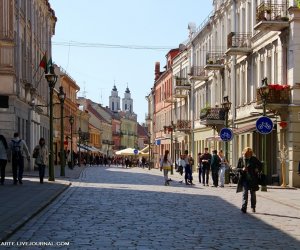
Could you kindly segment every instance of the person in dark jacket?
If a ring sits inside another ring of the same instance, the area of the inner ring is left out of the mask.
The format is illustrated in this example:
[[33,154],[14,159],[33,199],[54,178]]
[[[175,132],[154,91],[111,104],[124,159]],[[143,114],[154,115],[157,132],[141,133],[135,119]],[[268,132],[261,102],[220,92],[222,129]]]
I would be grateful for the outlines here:
[[7,164],[8,156],[7,154],[8,150],[8,145],[6,140],[4,136],[1,133],[0,138],[0,164],[1,176],[1,180],[0,184],[3,185],[4,185],[5,177],[5,169]]
[[205,186],[205,182],[208,187],[209,174],[211,162],[211,159],[212,157],[210,153],[208,153],[208,148],[204,148],[205,152],[201,155],[200,159],[200,163],[202,166],[202,178],[203,186]]
[[243,188],[242,208],[241,209],[242,212],[245,213],[247,212],[248,196],[248,191],[250,191],[251,199],[251,207],[253,212],[256,212],[256,192],[259,188],[258,183],[258,175],[262,170],[262,164],[254,154],[251,148],[250,147],[246,147],[243,151],[243,156],[239,158],[237,168],[241,173],[241,181]]
[[214,187],[218,187],[218,178],[219,178],[218,174],[220,167],[220,158],[217,153],[217,150],[213,150],[212,153],[211,168],[213,184]]

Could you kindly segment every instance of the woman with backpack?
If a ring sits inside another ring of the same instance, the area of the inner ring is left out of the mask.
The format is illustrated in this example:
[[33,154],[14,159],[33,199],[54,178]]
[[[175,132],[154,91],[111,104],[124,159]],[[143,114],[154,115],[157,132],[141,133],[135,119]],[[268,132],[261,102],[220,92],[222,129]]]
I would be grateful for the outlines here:
[[0,135],[0,162],[1,176],[1,180],[0,184],[3,185],[4,185],[5,177],[5,169],[7,164],[8,156],[7,158],[8,145],[6,140],[4,136],[2,135]]
[[43,184],[44,177],[45,173],[45,168],[48,162],[48,156],[49,154],[47,145],[45,144],[45,140],[44,138],[40,138],[39,143],[34,149],[33,156],[34,159],[35,157],[35,164],[38,166],[39,172],[40,183]]
[[171,170],[172,162],[169,156],[169,150],[165,150],[165,153],[163,157],[160,162],[160,171],[164,170],[163,171],[165,182],[166,187],[168,184],[169,186],[170,179],[169,181],[168,174],[169,170]]

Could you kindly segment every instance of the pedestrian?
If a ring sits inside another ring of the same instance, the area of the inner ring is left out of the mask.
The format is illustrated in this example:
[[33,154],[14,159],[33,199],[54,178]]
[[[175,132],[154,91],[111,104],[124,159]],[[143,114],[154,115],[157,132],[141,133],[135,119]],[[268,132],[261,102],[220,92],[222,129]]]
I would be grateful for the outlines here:
[[169,150],[165,150],[165,153],[163,157],[160,162],[160,171],[164,170],[163,171],[163,173],[166,187],[168,184],[169,186],[170,179],[169,181],[168,174],[169,170],[171,170],[172,162],[169,156]]
[[298,169],[298,175],[300,175],[300,162],[299,160]]
[[201,152],[199,152],[198,155],[198,173],[199,183],[201,183],[202,174],[202,170],[201,157]]
[[208,151],[208,150],[207,146],[204,150],[204,153],[201,155],[200,160],[200,161],[202,165],[202,178],[203,186],[205,186],[205,183],[208,187],[209,173],[210,169],[211,161],[212,156],[211,155]]
[[34,159],[35,157],[35,164],[38,166],[39,172],[40,183],[43,184],[45,172],[45,168],[48,163],[48,156],[49,154],[47,145],[45,144],[45,140],[44,138],[40,138],[39,143],[34,149],[33,156]]
[[8,157],[7,152],[8,154],[8,145],[6,140],[4,136],[1,133],[0,138],[0,162],[1,176],[1,180],[0,184],[3,185],[4,185],[5,177],[5,170],[7,163]]
[[220,150],[219,153],[219,157],[221,162],[220,163],[219,177],[220,179],[220,187],[224,187],[225,181],[225,173],[226,169],[228,166],[228,162],[224,155],[223,150]]
[[192,165],[194,161],[192,157],[188,155],[188,150],[185,150],[184,153],[184,159],[186,164],[185,165],[185,184],[188,185],[194,185],[192,181],[193,181],[192,170]]
[[218,187],[218,180],[219,176],[218,175],[220,167],[220,163],[221,161],[217,153],[217,150],[213,150],[212,152],[211,167],[212,176],[213,184],[214,187]]
[[30,154],[27,146],[25,141],[19,138],[19,133],[15,131],[14,136],[14,137],[9,144],[8,151],[8,159],[9,163],[11,159],[12,163],[13,181],[15,185],[19,182],[21,184],[23,184],[22,180],[23,178],[24,164],[24,157],[27,157],[27,160],[30,161]]
[[258,175],[262,170],[262,164],[254,154],[252,149],[250,147],[246,147],[243,151],[243,156],[239,158],[237,168],[241,173],[240,179],[243,189],[242,206],[241,211],[244,213],[248,212],[247,211],[248,197],[248,191],[250,191],[251,199],[251,204],[252,212],[256,212],[256,193],[259,189],[258,182]]

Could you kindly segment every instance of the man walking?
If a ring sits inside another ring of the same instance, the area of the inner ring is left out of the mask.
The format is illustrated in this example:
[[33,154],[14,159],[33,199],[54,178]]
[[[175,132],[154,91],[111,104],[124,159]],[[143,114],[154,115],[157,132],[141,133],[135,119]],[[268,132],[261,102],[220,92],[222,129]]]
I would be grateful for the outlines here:
[[15,186],[18,182],[22,184],[23,173],[24,169],[24,157],[27,157],[28,162],[30,159],[30,154],[27,146],[25,141],[19,138],[19,134],[16,132],[15,134],[14,132],[14,137],[9,144],[8,157],[10,163],[10,158],[12,162],[12,165],[13,179]]
[[220,167],[220,158],[217,154],[217,150],[214,150],[212,151],[213,155],[212,153],[211,168],[213,184],[214,187],[218,187],[218,174]]
[[202,178],[203,186],[205,186],[205,182],[208,187],[209,174],[211,161],[211,159],[212,157],[210,153],[208,153],[208,148],[203,149],[205,150],[203,154],[201,155],[200,160],[200,164],[202,164]]

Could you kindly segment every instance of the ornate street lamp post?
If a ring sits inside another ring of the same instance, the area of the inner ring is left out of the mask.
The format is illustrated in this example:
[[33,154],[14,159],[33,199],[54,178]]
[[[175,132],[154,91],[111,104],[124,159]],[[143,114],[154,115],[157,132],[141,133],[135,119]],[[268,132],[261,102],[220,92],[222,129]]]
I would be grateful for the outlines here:
[[[228,123],[229,117],[228,115],[231,108],[231,104],[233,104],[229,101],[228,96],[224,96],[223,99],[223,103],[221,104],[225,111],[225,127],[228,128]],[[228,141],[226,141],[225,144],[225,157],[227,161],[229,156],[228,147]]]
[[80,126],[78,130],[79,139],[79,143],[78,148],[79,146],[78,162],[78,165],[80,168],[81,164],[81,153],[80,149],[81,151],[80,143],[81,145],[81,140],[82,132]]
[[50,93],[49,92],[50,104],[50,124],[49,145],[49,149],[50,153],[49,158],[49,176],[48,180],[51,181],[55,181],[54,172],[54,161],[53,142],[53,95],[55,84],[57,81],[57,76],[54,71],[54,67],[52,64],[49,68],[50,70],[45,75],[45,77],[49,85]]
[[[175,124],[174,126],[173,121],[171,121],[171,125],[167,126],[164,126],[164,132],[167,133],[165,132],[169,133],[169,131],[171,136],[170,137],[171,142],[170,144],[170,148],[172,160],[172,162],[174,162],[173,145],[173,132],[175,129]],[[173,165],[172,163],[171,170],[171,175],[173,175]]]
[[71,116],[69,116],[69,121],[71,128],[71,147],[70,151],[71,157],[71,168],[72,170],[74,166],[73,163],[73,128],[74,118],[71,114]]
[[[225,111],[225,128],[228,128],[229,112],[231,108],[231,104],[232,104],[229,100],[228,96],[224,96],[223,99],[223,103],[221,104]],[[228,162],[229,160],[229,142],[227,141],[225,141],[225,157]],[[229,171],[228,169],[225,173],[225,183],[228,184],[229,182]]]
[[64,106],[65,94],[63,90],[63,86],[60,86],[59,88],[58,97],[60,101],[61,106],[61,110],[60,115],[61,115],[60,124],[61,131],[60,136],[60,161],[61,167],[60,172],[60,176],[65,176],[65,160],[64,143],[64,120],[63,122],[64,116]]
[[[265,79],[262,79],[262,85],[258,90],[258,92],[261,98],[263,106],[263,116],[266,116],[266,109],[267,101],[269,93],[269,89],[267,81],[267,78],[263,78]],[[264,134],[262,137],[262,155],[263,171],[266,176],[267,176],[267,159],[266,161],[267,156],[267,152],[266,136],[268,135]],[[267,191],[267,186],[262,186],[261,189],[261,191]]]

